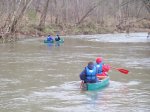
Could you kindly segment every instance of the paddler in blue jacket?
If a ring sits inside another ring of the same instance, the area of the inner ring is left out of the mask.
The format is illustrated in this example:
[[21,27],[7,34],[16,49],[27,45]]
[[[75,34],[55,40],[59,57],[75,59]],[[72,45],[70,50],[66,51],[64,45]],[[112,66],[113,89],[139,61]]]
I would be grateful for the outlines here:
[[102,62],[102,57],[98,57],[97,59],[96,57],[96,64],[95,62],[96,70],[97,73],[96,74],[99,80],[100,78],[100,80],[103,79],[108,76],[107,73],[109,71],[110,67],[109,65],[104,65],[103,60]]
[[102,59],[103,58],[100,57],[96,58],[96,63],[95,63],[97,74],[102,74],[103,71],[102,70],[104,63],[103,64]]
[[53,41],[53,39],[51,35],[48,35],[47,40],[48,41]]
[[80,75],[80,79],[84,81],[84,83],[95,83],[99,80],[98,79],[96,75],[98,73],[96,72],[96,68],[93,62],[89,62],[88,64],[81,73]]

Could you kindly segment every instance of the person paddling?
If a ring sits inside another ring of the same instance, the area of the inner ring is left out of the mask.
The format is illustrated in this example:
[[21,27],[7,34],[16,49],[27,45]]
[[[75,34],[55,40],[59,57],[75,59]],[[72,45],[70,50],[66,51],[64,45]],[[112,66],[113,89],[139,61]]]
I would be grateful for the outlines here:
[[95,64],[97,72],[97,74],[101,74],[102,72],[102,68],[104,64],[102,61],[102,59],[103,58],[99,57],[97,58],[96,59],[96,63]]
[[51,35],[48,35],[47,37],[47,41],[53,41],[53,39]]
[[98,80],[97,75],[96,77],[97,72],[96,71],[96,67],[95,67],[93,62],[89,62],[88,64],[83,70],[80,74],[80,79],[85,83],[96,83]]
[[57,33],[55,40],[55,41],[59,41],[60,39],[59,35]]
[[102,62],[102,57],[98,57],[97,59],[96,57],[96,64],[95,62],[96,70],[96,74],[99,80],[106,78],[108,76],[107,73],[110,69],[110,66],[108,65],[104,65],[103,60]]

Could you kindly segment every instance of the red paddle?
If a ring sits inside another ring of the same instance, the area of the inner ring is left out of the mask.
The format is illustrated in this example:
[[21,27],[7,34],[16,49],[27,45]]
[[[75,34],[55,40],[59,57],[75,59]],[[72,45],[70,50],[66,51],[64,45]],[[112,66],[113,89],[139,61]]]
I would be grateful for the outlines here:
[[127,74],[128,74],[129,71],[125,69],[121,68],[114,68],[117,70],[122,73]]
[[129,71],[125,69],[121,68],[117,68],[111,67],[112,68],[119,71],[120,72],[124,74],[128,74]]
[[124,74],[128,74],[129,71],[125,69],[121,68],[115,68],[109,65],[105,65],[108,69],[108,71],[111,67],[112,68],[119,71],[120,72]]

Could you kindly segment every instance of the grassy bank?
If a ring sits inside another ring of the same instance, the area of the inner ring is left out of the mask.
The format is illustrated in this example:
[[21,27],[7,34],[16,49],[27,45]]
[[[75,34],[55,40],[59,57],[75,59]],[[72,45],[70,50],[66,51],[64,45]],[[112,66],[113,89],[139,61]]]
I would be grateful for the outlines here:
[[[26,25],[27,26],[20,26],[17,31],[19,33],[25,35],[34,36],[45,36],[49,34],[54,35],[58,34],[63,35],[75,35],[84,34],[82,35],[91,34],[102,34],[118,32],[118,33],[122,33],[127,31],[127,27],[124,25],[120,26],[122,27],[121,29],[117,28],[115,24],[112,24],[108,25],[107,23],[101,24],[97,24],[90,22],[85,22],[79,25],[69,24],[46,24],[42,31],[38,30],[38,26],[36,25],[31,23]],[[128,27],[129,33],[132,32],[149,32],[150,30],[150,20],[142,20],[144,21],[140,21],[133,24]]]
[[12,34],[9,34],[8,38],[7,36],[4,38],[3,39],[1,35],[0,37],[1,42],[15,41],[19,39],[29,38],[36,37],[46,36],[50,34],[51,35],[56,36],[54,35],[58,34],[62,36],[67,35],[85,35],[100,34],[117,33],[115,32],[121,33],[125,33],[125,32],[129,33],[136,32],[150,32],[150,20],[142,19],[144,20],[140,21],[130,24],[130,26],[127,26],[123,24],[118,27],[114,21],[104,21],[103,24],[97,24],[93,22],[89,21],[84,22],[79,25],[73,24],[61,24],[63,23],[55,24],[49,24],[49,22],[48,20],[45,24],[45,27],[41,30],[39,30],[37,23],[39,22],[34,20],[32,16],[29,16],[32,18],[25,19],[25,21],[20,24],[19,25],[16,31],[15,36],[9,36]]

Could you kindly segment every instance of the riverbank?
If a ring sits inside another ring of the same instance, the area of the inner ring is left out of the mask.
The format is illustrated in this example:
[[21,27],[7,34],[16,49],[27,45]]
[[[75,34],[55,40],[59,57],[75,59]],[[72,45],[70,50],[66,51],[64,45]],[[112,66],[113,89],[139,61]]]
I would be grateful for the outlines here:
[[118,29],[117,27],[113,26],[107,26],[91,25],[91,26],[87,24],[87,25],[78,26],[74,26],[68,25],[69,26],[64,26],[64,28],[62,28],[62,25],[55,25],[47,26],[42,30],[44,31],[40,31],[35,27],[37,26],[31,26],[24,28],[21,29],[16,32],[16,36],[20,36],[25,35],[29,37],[37,37],[46,36],[50,34],[50,35],[54,35],[58,34],[62,36],[69,35],[87,35],[100,34],[121,33],[127,33],[144,32],[150,32],[150,28],[142,26],[141,24],[141,27],[134,26],[136,27],[130,27],[128,31],[127,32],[126,28]]
[[41,30],[40,31],[38,26],[34,24],[30,24],[26,26],[23,26],[19,28],[18,33],[25,35],[34,36],[47,36],[49,34],[54,35],[58,34],[63,36],[66,35],[84,35],[101,34],[116,33],[128,33],[133,32],[131,33],[138,32],[150,32],[150,20],[148,19],[144,19],[138,22],[131,22],[129,25],[125,24],[117,24],[113,21],[106,21],[103,23],[95,24],[97,23],[91,22],[83,22],[83,23],[79,25],[73,24],[46,24],[44,28]]
[[143,32],[150,32],[150,20],[143,20],[133,25],[133,24],[128,26],[126,25],[117,25],[113,24],[109,25],[105,23],[106,24],[95,24],[91,22],[85,22],[79,25],[67,24],[69,25],[59,24],[52,24],[50,25],[46,24],[44,28],[41,30],[39,30],[38,26],[37,26],[34,24],[20,25],[19,26],[16,31],[14,35],[11,37],[10,38],[11,34],[6,35],[6,37],[3,37],[2,32],[1,33],[0,38],[1,42],[17,41],[19,39],[24,39],[36,37],[45,37],[50,34],[50,35],[54,36],[57,34],[62,35],[60,36],[73,35],[85,35],[102,34],[106,34],[121,33],[125,33],[130,34],[128,33]]

